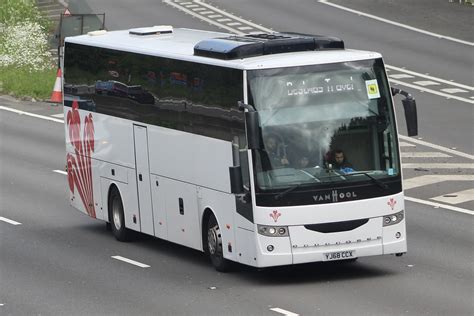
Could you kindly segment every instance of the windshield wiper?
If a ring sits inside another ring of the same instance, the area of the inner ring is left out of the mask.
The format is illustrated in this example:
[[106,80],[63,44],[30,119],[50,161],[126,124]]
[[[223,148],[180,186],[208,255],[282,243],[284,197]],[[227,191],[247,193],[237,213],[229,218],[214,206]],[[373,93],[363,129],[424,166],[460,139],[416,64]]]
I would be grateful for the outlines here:
[[274,197],[275,200],[279,200],[280,199],[289,193],[293,191],[302,185],[304,183],[300,183],[298,184],[293,186],[278,194]]
[[[301,182],[289,188],[275,196],[275,200],[278,200],[294,190],[304,184],[309,184],[305,182]],[[297,170],[308,176],[310,176],[313,181],[320,183],[321,181],[317,178],[309,173],[303,170]]]
[[344,177],[347,176],[357,175],[361,174],[366,176],[369,178],[376,184],[383,189],[388,189],[388,185],[387,185],[371,175],[367,172],[356,172],[352,173],[348,173],[343,175]]

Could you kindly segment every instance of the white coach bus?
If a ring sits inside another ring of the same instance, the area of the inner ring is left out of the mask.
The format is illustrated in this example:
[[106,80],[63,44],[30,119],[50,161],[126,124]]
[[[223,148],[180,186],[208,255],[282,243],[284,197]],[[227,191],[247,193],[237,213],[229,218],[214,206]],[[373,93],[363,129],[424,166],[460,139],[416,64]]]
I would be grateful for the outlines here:
[[405,94],[403,101],[409,136],[417,134],[416,104],[407,92],[390,88],[381,54],[347,49],[339,38],[292,33],[252,34],[239,37],[231,34],[158,26],[123,31],[100,31],[66,39],[64,63],[64,105],[68,174],[71,204],[83,213],[109,223],[116,238],[121,241],[127,240],[132,232],[140,232],[206,252],[217,270],[225,271],[231,262],[263,267],[345,259],[354,260],[359,257],[390,254],[401,255],[407,250],[403,191],[399,149],[392,94]]

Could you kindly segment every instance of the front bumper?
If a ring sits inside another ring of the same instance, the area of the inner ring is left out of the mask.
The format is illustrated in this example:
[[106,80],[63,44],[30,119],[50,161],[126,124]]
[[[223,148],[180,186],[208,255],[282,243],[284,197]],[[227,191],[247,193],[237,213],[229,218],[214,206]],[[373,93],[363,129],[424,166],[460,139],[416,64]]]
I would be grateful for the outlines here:
[[407,250],[405,220],[397,224],[390,226],[383,226],[381,217],[370,219],[367,223],[357,228],[350,231],[327,233],[322,233],[310,230],[302,226],[289,226],[289,237],[268,237],[257,234],[257,256],[256,265],[259,267],[264,267],[326,261],[324,254],[333,252],[344,251],[355,251],[356,257],[361,257],[388,254],[405,253]]

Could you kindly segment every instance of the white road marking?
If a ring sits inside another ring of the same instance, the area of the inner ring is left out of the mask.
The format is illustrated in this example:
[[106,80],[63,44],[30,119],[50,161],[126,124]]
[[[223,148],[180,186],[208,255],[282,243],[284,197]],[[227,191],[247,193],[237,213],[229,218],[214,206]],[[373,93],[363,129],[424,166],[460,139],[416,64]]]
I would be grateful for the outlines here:
[[201,11],[200,14],[210,14],[214,13],[214,11]]
[[389,78],[399,79],[403,79],[414,78],[414,76],[406,74],[391,74],[390,73]]
[[467,190],[461,191],[448,194],[446,194],[431,198],[433,200],[444,203],[453,204],[458,204],[474,200],[474,189],[469,189]]
[[400,141],[399,143],[400,147],[416,147],[416,145],[409,143]]
[[12,225],[21,225],[21,223],[15,221],[7,218],[3,217],[0,216],[0,221],[2,221],[8,223]]
[[270,310],[287,316],[298,316],[300,315],[295,313],[279,308],[270,308]]
[[64,113],[61,113],[57,114],[51,115],[52,117],[59,118],[64,118]]
[[444,153],[438,152],[402,152],[401,155],[402,158],[446,158],[453,157]]
[[474,175],[422,175],[424,176],[413,177],[415,178],[404,179],[403,186],[404,190],[407,190],[419,187],[433,184],[446,181],[474,181]]
[[67,172],[62,170],[53,170],[53,172],[65,175],[67,175]]
[[[190,6],[184,7],[177,3],[175,3],[171,0],[163,0],[163,2],[168,4],[179,9],[180,10],[189,14],[193,16],[197,17],[203,21],[204,21],[222,28],[234,33],[236,33],[239,35],[244,35],[244,33],[240,32],[236,32],[236,30],[232,28],[218,22],[212,19],[214,17],[212,16],[206,16],[198,14],[187,8]],[[215,11],[213,7],[209,7]]]
[[445,88],[443,89],[440,90],[447,93],[467,93],[468,91],[462,89],[456,88]]
[[430,169],[474,169],[474,163],[402,163],[402,168],[407,169],[421,168]]
[[441,151],[473,160],[474,160],[474,156],[466,153],[455,150],[438,145],[428,142],[399,134],[399,139],[404,140],[410,142],[428,147]]
[[201,13],[201,12],[198,11],[203,11],[207,9],[205,8],[195,8],[191,10],[193,10],[193,11]]
[[273,32],[271,29],[263,27],[264,26],[259,25],[247,20],[243,19],[232,14],[226,12],[206,3],[201,1],[202,0],[195,0],[195,2],[199,4],[226,16],[230,17],[235,20],[246,24],[253,27],[253,28],[261,30],[265,32]]
[[250,30],[253,28],[246,26],[242,26],[244,27],[238,27],[239,30]]
[[432,206],[438,208],[442,208],[454,211],[471,215],[474,215],[474,212],[470,210],[453,206],[449,205],[442,204],[434,202],[424,200],[411,197],[405,196],[405,200],[413,202],[427,205]]
[[150,266],[133,260],[120,256],[110,256],[113,258],[117,260],[118,260],[137,266],[143,268],[149,268]]
[[[389,65],[385,65],[388,70],[394,70],[405,73],[410,74],[414,76],[421,77],[427,79],[432,80],[450,85],[474,91],[474,87],[462,84],[461,84],[451,81],[427,75],[428,74],[423,74],[409,70]],[[402,79],[400,78],[394,78],[397,79]]]
[[[245,27],[237,29],[230,27],[237,24],[230,23],[224,25],[212,19],[219,17],[223,15],[252,27],[263,32],[274,32],[270,29],[243,19],[232,14],[228,13],[200,0],[196,0],[192,2],[211,9],[210,10],[221,14],[215,15],[210,15],[205,17],[189,10],[187,10],[180,4],[173,3],[172,0],[164,0],[164,2],[197,17],[206,22],[216,25],[239,35],[244,35],[243,30],[252,30]],[[402,74],[397,74],[389,75],[390,78],[400,79],[405,78],[412,78],[412,76],[417,76],[453,86],[470,90],[474,90],[474,87],[469,86],[442,79],[408,70],[394,66],[386,65],[388,71],[392,70],[402,72]],[[401,81],[391,80],[392,82],[431,93],[448,98],[456,99],[468,103],[474,104],[474,102],[468,99],[446,94],[445,93],[402,82]],[[322,3],[346,9],[347,8],[330,3],[325,0],[318,0]],[[364,15],[362,12],[360,12],[348,9],[349,11]],[[441,35],[436,34],[437,37],[448,38]],[[474,43],[466,42],[473,46]],[[435,33],[426,32],[433,35]],[[420,31],[427,32],[422,30]]]
[[445,97],[449,99],[454,99],[468,103],[473,104],[474,104],[474,100],[469,100],[469,99],[453,95],[441,92],[427,88],[408,83],[393,79],[389,79],[389,81],[394,83],[412,88],[431,93],[437,95]]
[[222,19],[217,19],[218,22],[226,22],[233,21],[231,19],[227,18],[220,18]]
[[233,22],[231,23],[226,24],[229,26],[234,26],[241,25],[241,23],[237,22]]
[[24,115],[32,117],[39,118],[46,120],[52,121],[60,123],[65,123],[63,122],[65,121],[61,120],[47,116],[40,115],[27,112],[11,108],[3,106],[0,106],[0,110],[3,110],[13,112],[20,115]]
[[339,5],[331,3],[326,0],[318,0],[318,2],[340,9],[346,11],[370,18],[376,20],[389,24],[390,24],[407,29],[413,31],[438,38],[444,39],[463,44],[471,46],[474,46],[474,43],[467,41],[447,36],[427,31],[397,22],[359,11],[355,10]]
[[422,81],[414,81],[413,83],[417,85],[425,86],[436,85],[440,85],[440,83],[428,80],[424,80]]

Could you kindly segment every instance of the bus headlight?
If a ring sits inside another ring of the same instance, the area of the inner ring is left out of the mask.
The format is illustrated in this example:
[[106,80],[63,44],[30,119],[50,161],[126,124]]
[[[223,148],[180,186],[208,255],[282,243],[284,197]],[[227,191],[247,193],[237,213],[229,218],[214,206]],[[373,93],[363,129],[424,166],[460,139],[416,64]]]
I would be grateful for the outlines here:
[[284,237],[289,236],[288,233],[288,227],[286,226],[275,226],[257,225],[258,233],[265,236],[274,237]]
[[404,212],[403,210],[399,212],[394,214],[388,215],[383,217],[383,226],[388,226],[392,225],[397,224],[403,220],[404,216]]

